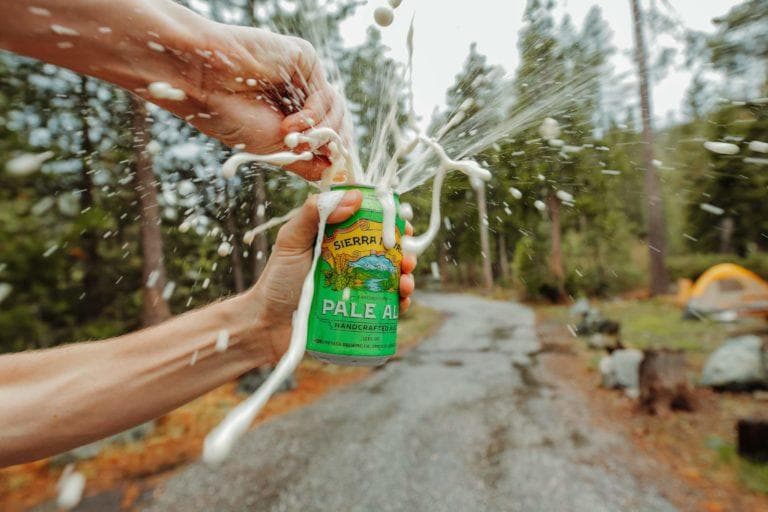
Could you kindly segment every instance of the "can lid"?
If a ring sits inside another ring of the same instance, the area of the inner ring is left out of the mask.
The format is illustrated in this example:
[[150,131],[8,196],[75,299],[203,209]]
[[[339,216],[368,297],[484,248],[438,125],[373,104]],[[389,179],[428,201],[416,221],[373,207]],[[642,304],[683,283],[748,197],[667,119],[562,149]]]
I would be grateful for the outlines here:
[[331,190],[338,189],[351,189],[360,188],[371,189],[375,189],[376,187],[372,185],[354,184],[334,184],[330,186]]
[[[339,184],[335,185],[331,185],[331,190],[342,190],[357,189],[361,189],[376,190],[377,187],[372,185],[358,184]],[[401,194],[393,191],[394,196],[399,199]]]

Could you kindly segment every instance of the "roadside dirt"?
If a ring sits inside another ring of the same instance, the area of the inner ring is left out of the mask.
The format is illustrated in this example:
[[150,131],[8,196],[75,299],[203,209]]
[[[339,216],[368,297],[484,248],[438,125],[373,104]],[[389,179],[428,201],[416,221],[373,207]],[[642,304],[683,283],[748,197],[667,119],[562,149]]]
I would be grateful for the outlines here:
[[[624,455],[627,469],[640,479],[654,484],[667,499],[683,511],[768,511],[768,496],[748,489],[740,479],[736,467],[721,460],[716,450],[708,445],[714,437],[729,443],[735,443],[734,425],[738,418],[758,415],[768,410],[768,402],[758,400],[748,395],[717,393],[701,388],[696,389],[697,408],[694,412],[649,416],[639,411],[635,402],[619,391],[599,388],[599,376],[594,367],[596,355],[570,333],[566,326],[554,321],[540,319],[537,325],[538,334],[545,347],[540,359],[548,380],[556,385],[557,392],[586,408],[596,427],[610,431],[630,441]],[[639,463],[633,457],[633,453],[641,453],[647,462]]]

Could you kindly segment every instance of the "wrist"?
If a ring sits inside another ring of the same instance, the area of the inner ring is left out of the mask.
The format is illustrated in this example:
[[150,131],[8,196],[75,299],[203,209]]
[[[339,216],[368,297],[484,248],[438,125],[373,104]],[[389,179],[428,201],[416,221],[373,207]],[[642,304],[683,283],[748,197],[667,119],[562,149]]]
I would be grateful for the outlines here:
[[[225,308],[223,323],[230,332],[230,338],[236,340],[237,346],[243,351],[246,358],[253,361],[255,366],[276,362],[284,352],[282,340],[285,335],[285,325],[272,319],[264,307],[265,299],[259,287],[255,286],[247,291],[229,299],[224,302]],[[288,332],[290,332],[290,324],[287,324]]]

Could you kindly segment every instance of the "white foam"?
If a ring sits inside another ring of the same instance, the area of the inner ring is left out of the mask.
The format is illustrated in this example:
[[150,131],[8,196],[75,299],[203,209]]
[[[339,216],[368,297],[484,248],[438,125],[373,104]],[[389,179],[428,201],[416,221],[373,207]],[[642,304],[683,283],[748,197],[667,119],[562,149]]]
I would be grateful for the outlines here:
[[382,207],[382,244],[386,249],[390,249],[394,247],[396,242],[396,205],[393,192],[390,188],[377,187],[376,192],[377,197]]
[[286,215],[273,218],[260,225],[255,228],[248,231],[243,235],[243,242],[250,246],[257,235],[289,220],[299,213],[301,207],[289,211]]
[[160,274],[158,270],[155,270],[151,271],[146,281],[145,286],[148,288],[153,288],[157,283],[160,277]]
[[147,42],[147,46],[152,50],[158,52],[163,52],[165,51],[165,47],[161,44],[151,40]]
[[229,330],[223,329],[218,332],[215,345],[215,352],[223,352],[227,350],[229,342]]
[[8,284],[10,283],[0,282],[0,303],[1,303],[12,293],[13,289],[12,285]]
[[229,242],[225,241],[224,241],[218,246],[217,251],[218,255],[222,257],[225,257],[230,255],[233,249],[233,247]]
[[58,35],[71,36],[78,36],[80,35],[78,31],[74,29],[60,25],[56,24],[52,24],[50,28],[55,33]]
[[159,81],[157,82],[153,82],[148,85],[148,90],[151,96],[158,99],[165,99],[173,101],[182,101],[186,99],[186,95],[184,91],[174,87],[167,82]]
[[437,280],[441,280],[441,276],[438,262],[434,261],[430,265],[432,277]]
[[174,281],[169,281],[165,286],[163,290],[162,295],[163,300],[167,301],[170,300],[175,290],[176,284]]
[[573,195],[567,192],[562,190],[558,190],[555,195],[562,201],[571,203],[575,201]]
[[[255,393],[228,413],[224,420],[206,436],[203,448],[203,460],[210,464],[219,464],[226,458],[236,440],[245,433],[263,406],[280,385],[294,370],[304,356],[310,310],[314,293],[314,274],[321,252],[323,237],[318,235],[315,244],[313,261],[304,280],[297,310],[294,314],[289,348],[274,370]],[[318,232],[323,233],[329,215],[334,211],[344,195],[344,191],[322,192],[318,198],[319,221]]]
[[715,215],[722,215],[725,211],[724,209],[708,203],[702,203],[701,202],[700,207],[702,210]]
[[30,153],[26,153],[16,157],[6,162],[5,167],[7,173],[17,176],[27,176],[39,170],[43,163],[54,156],[54,151],[46,151],[38,154]]
[[377,24],[381,27],[385,27],[390,26],[394,19],[394,13],[391,7],[387,6],[378,6],[374,11],[374,19]]
[[405,202],[401,202],[399,209],[399,214],[402,219],[409,221],[413,219],[413,213],[412,204]]
[[520,190],[514,187],[510,187],[509,190],[510,194],[516,199],[521,199],[523,194]]
[[402,1],[403,0],[388,0],[388,2],[393,9],[395,9],[399,7],[401,5]]
[[28,9],[29,12],[34,15],[39,16],[47,17],[51,16],[51,12],[48,9],[40,7],[33,6],[29,6]]
[[56,502],[59,508],[65,510],[69,510],[77,506],[81,501],[85,486],[86,480],[83,474],[74,470],[74,464],[68,464],[63,471],[57,484],[58,494]]
[[538,130],[541,137],[546,140],[558,138],[561,132],[559,124],[556,120],[550,117],[546,117],[543,121]]
[[542,212],[546,210],[546,205],[543,201],[539,200],[536,200],[534,203],[534,207],[540,211],[542,211]]
[[308,151],[300,153],[286,152],[281,152],[265,155],[259,155],[245,152],[232,155],[222,166],[221,173],[224,178],[230,178],[234,177],[239,167],[244,164],[254,162],[262,162],[278,166],[286,166],[301,161],[311,161],[314,157],[313,153]]
[[748,144],[748,149],[754,152],[768,153],[768,142],[765,142],[754,140]]
[[703,145],[708,150],[714,153],[726,155],[736,155],[739,151],[739,147],[735,144],[723,142],[710,141],[706,141]]

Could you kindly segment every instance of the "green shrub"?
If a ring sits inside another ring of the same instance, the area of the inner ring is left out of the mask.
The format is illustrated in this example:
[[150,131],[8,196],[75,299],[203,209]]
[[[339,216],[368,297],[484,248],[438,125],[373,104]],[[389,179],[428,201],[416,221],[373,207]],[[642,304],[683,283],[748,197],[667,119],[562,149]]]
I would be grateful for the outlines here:
[[548,298],[552,299],[557,297],[557,284],[550,271],[547,259],[548,247],[546,240],[543,236],[534,237],[525,236],[516,244],[513,261],[513,269],[514,279],[523,294],[524,298],[531,299]]
[[744,267],[754,272],[763,278],[768,280],[768,254],[760,253],[754,253],[744,258],[729,254],[705,253],[668,257],[666,264],[670,279],[674,280],[684,278],[695,280],[708,269],[716,264],[725,263],[733,263]]

